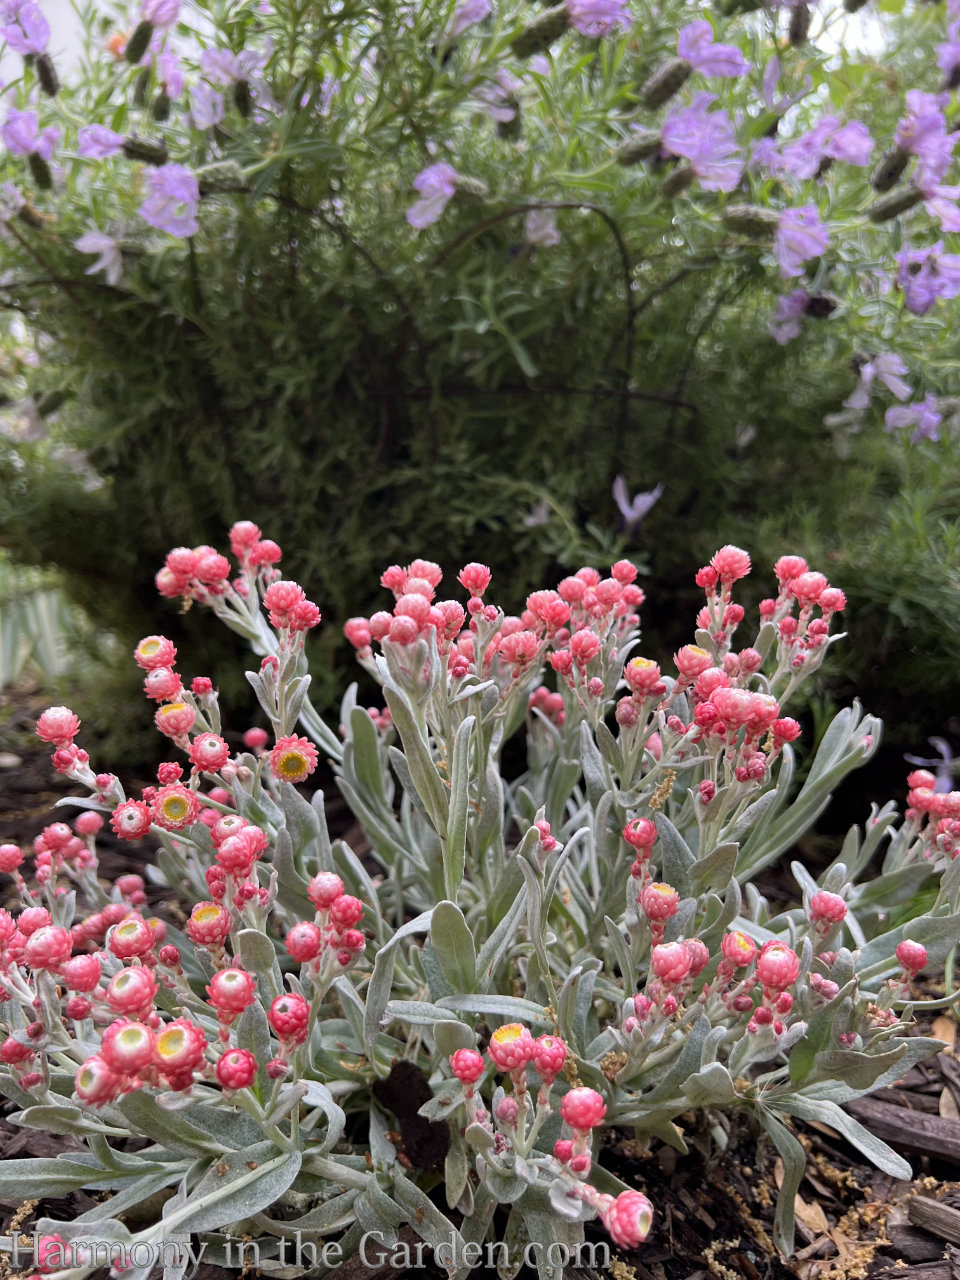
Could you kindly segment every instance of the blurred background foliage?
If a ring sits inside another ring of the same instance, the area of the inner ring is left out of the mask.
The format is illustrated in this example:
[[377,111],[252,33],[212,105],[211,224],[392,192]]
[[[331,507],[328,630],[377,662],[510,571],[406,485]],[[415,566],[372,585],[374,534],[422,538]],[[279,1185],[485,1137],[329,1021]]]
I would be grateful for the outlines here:
[[[960,621],[958,444],[949,415],[939,444],[884,433],[881,408],[845,415],[841,404],[857,385],[857,362],[882,349],[902,353],[917,391],[955,392],[957,357],[947,311],[912,317],[883,279],[918,212],[876,228],[866,223],[867,173],[847,167],[809,185],[843,233],[798,283],[828,303],[783,347],[767,331],[780,287],[765,245],[731,235],[721,216],[727,202],[782,203],[776,182],[748,172],[734,197],[695,189],[673,201],[662,196],[663,163],[625,169],[609,159],[637,112],[637,86],[673,49],[689,5],[637,6],[633,33],[597,43],[570,34],[524,75],[515,122],[494,124],[476,95],[503,63],[509,40],[537,11],[512,3],[450,49],[437,40],[452,6],[432,2],[409,9],[348,0],[334,13],[279,0],[266,18],[252,3],[192,4],[178,33],[188,71],[203,45],[272,46],[263,81],[275,105],[246,119],[233,107],[213,132],[192,128],[185,95],[162,125],[151,117],[157,74],[112,60],[103,45],[126,18],[81,11],[92,44],[75,82],[43,108],[65,131],[52,194],[27,190],[28,216],[5,221],[3,389],[7,402],[0,448],[0,544],[17,565],[56,567],[63,592],[117,648],[87,647],[77,709],[93,733],[120,732],[128,759],[158,750],[141,703],[142,739],[116,708],[139,698],[136,668],[117,659],[153,630],[175,638],[185,675],[211,674],[243,727],[249,709],[241,646],[202,616],[158,599],[151,579],[172,545],[224,544],[232,521],[252,518],[284,548],[283,574],[301,580],[326,615],[312,654],[317,704],[332,706],[356,669],[339,630],[347,617],[380,607],[379,572],[419,554],[442,562],[448,581],[468,558],[490,563],[505,608],[577,565],[632,555],[646,573],[645,651],[662,659],[688,639],[701,598],[692,575],[721,542],[746,546],[757,565],[755,600],[773,589],[768,567],[785,550],[804,554],[848,594],[850,640],[836,647],[819,685],[882,716],[898,751],[949,727]],[[906,87],[936,88],[941,9],[884,2],[883,26],[849,30],[827,5],[808,46],[791,50],[770,13],[718,22],[718,37],[738,40],[755,69],[723,92],[747,139],[761,137],[771,120],[758,85],[771,56],[782,59],[781,92],[811,86],[788,129],[801,129],[830,105],[865,120],[878,137],[894,126]],[[205,190],[199,235],[184,243],[136,224],[142,167],[121,157],[100,163],[76,158],[76,128],[91,121],[165,142],[171,158],[198,169]],[[437,227],[416,235],[404,219],[415,175],[440,148],[462,172],[487,183],[487,197],[455,200]],[[110,286],[73,243],[94,224],[114,234],[123,251],[124,279]],[[664,486],[643,523],[628,524],[612,495],[618,474],[631,494]],[[561,239],[550,247],[527,242],[523,219],[534,203],[553,209]],[[6,156],[0,177],[24,184],[24,162]],[[34,101],[32,70],[13,91]]]

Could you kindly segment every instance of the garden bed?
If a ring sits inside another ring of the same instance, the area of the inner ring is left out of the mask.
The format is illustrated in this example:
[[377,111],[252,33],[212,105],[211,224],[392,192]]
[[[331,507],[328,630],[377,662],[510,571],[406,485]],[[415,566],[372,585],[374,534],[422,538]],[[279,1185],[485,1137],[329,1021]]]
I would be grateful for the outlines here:
[[[648,1149],[615,1136],[603,1150],[602,1163],[629,1184],[643,1189],[656,1206],[657,1218],[650,1240],[635,1251],[613,1250],[610,1271],[615,1280],[705,1280],[709,1276],[763,1280],[792,1276],[805,1280],[856,1280],[860,1277],[918,1280],[956,1280],[960,1275],[960,1059],[955,1051],[955,1022],[944,1015],[918,1029],[949,1041],[950,1049],[910,1070],[897,1085],[850,1104],[850,1111],[913,1163],[914,1182],[897,1181],[866,1164],[826,1126],[797,1125],[808,1154],[808,1170],[796,1202],[797,1254],[784,1263],[772,1244],[773,1211],[782,1168],[769,1142],[757,1150],[753,1136],[742,1132],[723,1155],[705,1156],[696,1146],[696,1130],[688,1132],[692,1150],[685,1157],[655,1140]],[[50,820],[52,807],[63,795],[83,792],[51,769],[47,750],[32,736],[36,717],[46,701],[23,690],[2,705],[5,752],[0,769],[0,839],[27,846]],[[0,1230],[8,1235],[12,1224],[29,1232],[33,1219],[46,1215],[67,1221],[92,1208],[101,1193],[80,1192],[41,1202],[0,1201]],[[16,1127],[0,1116],[0,1160],[56,1155],[77,1145],[73,1138]],[[99,840],[100,874],[108,880],[143,869],[143,849],[103,832]],[[363,853],[365,840],[346,806],[324,776],[329,829]],[[407,1268],[388,1261],[376,1267],[355,1256],[339,1268],[340,1280],[396,1280]],[[182,924],[182,913],[160,887],[147,884],[150,910]],[[796,889],[772,868],[763,889],[787,900]],[[203,1263],[195,1280],[221,1280],[229,1271]],[[445,1276],[426,1253],[424,1280]],[[582,1280],[591,1273],[569,1267],[567,1280]],[[600,1242],[606,1237],[588,1227],[588,1238]],[[124,778],[124,784],[143,785],[143,779]],[[3,1259],[0,1274],[11,1273]]]

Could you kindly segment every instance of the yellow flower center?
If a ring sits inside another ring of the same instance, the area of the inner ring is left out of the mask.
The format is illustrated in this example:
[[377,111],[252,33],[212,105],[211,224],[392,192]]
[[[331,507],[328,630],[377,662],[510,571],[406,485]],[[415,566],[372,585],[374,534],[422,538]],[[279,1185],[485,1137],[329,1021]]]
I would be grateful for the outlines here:
[[142,656],[151,656],[158,652],[160,646],[159,641],[155,640],[143,642],[139,647],[139,651]]
[[649,669],[656,665],[654,661],[646,658],[638,657],[630,661],[629,665],[639,670]]
[[308,770],[308,762],[306,756],[301,752],[292,750],[282,754],[278,763],[278,772],[284,780],[297,781],[307,776]]
[[220,912],[220,908],[215,904],[211,904],[200,908],[193,913],[193,919],[199,923],[204,923],[218,919]]
[[165,716],[174,713],[181,713],[185,708],[185,704],[181,702],[166,704],[160,708],[161,714]]
[[507,1024],[497,1029],[492,1035],[492,1039],[498,1044],[510,1043],[518,1039],[523,1035],[525,1028],[520,1024]]
[[119,1039],[121,1043],[124,1047],[134,1047],[142,1041],[143,1037],[143,1032],[141,1028],[137,1027],[130,1027],[121,1032]]
[[162,1057],[170,1057],[175,1055],[183,1048],[185,1041],[184,1032],[179,1028],[172,1028],[160,1033],[156,1040],[156,1050]]
[[185,817],[188,812],[188,804],[182,796],[176,795],[165,797],[162,807],[163,813],[166,818],[173,821],[177,821]]

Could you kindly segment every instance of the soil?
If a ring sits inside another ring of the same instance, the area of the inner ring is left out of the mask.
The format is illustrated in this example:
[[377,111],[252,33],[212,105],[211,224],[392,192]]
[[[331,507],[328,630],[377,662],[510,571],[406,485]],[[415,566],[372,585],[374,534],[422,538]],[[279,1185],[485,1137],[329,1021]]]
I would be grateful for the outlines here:
[[[881,1106],[885,1140],[911,1160],[915,1178],[901,1183],[864,1164],[855,1151],[825,1125],[797,1125],[798,1135],[809,1152],[808,1171],[796,1201],[797,1253],[788,1261],[779,1256],[771,1240],[776,1193],[783,1170],[769,1142],[735,1130],[722,1156],[690,1132],[691,1152],[684,1156],[656,1142],[648,1149],[612,1134],[600,1160],[625,1182],[646,1192],[658,1211],[650,1241],[636,1251],[614,1251],[609,1271],[614,1280],[896,1280],[960,1280],[960,1037],[953,1017],[943,1016],[917,1030],[946,1039],[950,1048],[910,1071],[895,1087],[871,1096],[870,1104]],[[0,698],[0,842],[30,843],[46,824],[70,813],[50,810],[62,795],[83,793],[52,770],[47,749],[33,737],[33,723],[45,702],[22,692],[17,698]],[[94,1206],[100,1193],[81,1192],[39,1203],[0,1200],[0,1232],[30,1231],[34,1220],[45,1215],[70,1220]],[[74,1139],[12,1126],[0,1113],[0,1159],[56,1155],[77,1145]],[[143,851],[104,832],[98,839],[104,879],[142,870]],[[340,798],[321,780],[329,800],[328,821],[333,835],[345,837],[361,852],[362,836]],[[354,1257],[334,1273],[339,1280],[397,1280],[406,1268],[364,1266]],[[238,1274],[202,1263],[194,1280],[225,1280]],[[791,886],[772,875],[763,888],[775,897],[790,896]],[[164,890],[147,885],[151,911],[165,915]],[[564,1280],[596,1280],[593,1272],[567,1267]],[[445,1280],[445,1273],[430,1263],[419,1272],[424,1280]],[[124,777],[129,794],[148,780]],[[495,1273],[478,1267],[476,1280],[495,1280]],[[0,1277],[10,1274],[8,1265],[0,1259]],[[524,1269],[518,1280],[529,1280],[535,1274]]]

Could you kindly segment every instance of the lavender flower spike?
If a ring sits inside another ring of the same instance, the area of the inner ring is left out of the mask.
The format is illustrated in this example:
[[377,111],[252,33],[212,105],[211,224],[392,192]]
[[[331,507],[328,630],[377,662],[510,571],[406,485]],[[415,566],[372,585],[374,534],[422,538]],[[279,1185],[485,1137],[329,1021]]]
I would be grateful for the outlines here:
[[829,233],[820,219],[818,211],[812,204],[803,207],[784,210],[778,221],[778,227],[774,237],[774,251],[780,266],[781,275],[787,279],[801,275],[803,262],[821,255],[829,245]]
[[149,189],[148,197],[140,207],[140,215],[148,224],[177,237],[185,238],[196,234],[199,228],[196,216],[199,204],[199,189],[196,176],[184,166],[177,164],[166,164],[148,173],[146,179]]
[[748,72],[749,66],[738,48],[713,42],[713,29],[707,20],[698,20],[682,28],[678,35],[677,46],[678,56],[686,61],[697,71],[707,76],[738,77]]
[[860,366],[860,382],[854,392],[843,402],[845,407],[853,409],[866,409],[869,405],[874,381],[879,381],[894,395],[901,401],[906,401],[912,393],[912,389],[902,376],[908,372],[906,364],[899,355],[892,353],[881,353]]
[[897,256],[898,267],[897,284],[902,288],[905,305],[913,314],[924,315],[929,311],[939,297],[952,298],[960,294],[960,255],[942,253],[942,242],[937,242],[933,247],[919,250],[903,250]]
[[769,327],[770,334],[779,345],[783,346],[801,335],[802,327],[802,319],[805,313],[809,297],[805,289],[799,289],[778,298],[775,316]]
[[459,174],[448,164],[441,162],[422,170],[413,181],[413,188],[420,193],[421,198],[407,210],[406,217],[409,224],[417,230],[423,229],[438,221],[455,192]]

